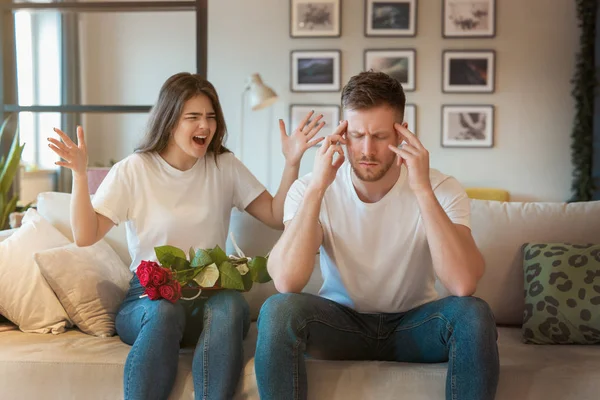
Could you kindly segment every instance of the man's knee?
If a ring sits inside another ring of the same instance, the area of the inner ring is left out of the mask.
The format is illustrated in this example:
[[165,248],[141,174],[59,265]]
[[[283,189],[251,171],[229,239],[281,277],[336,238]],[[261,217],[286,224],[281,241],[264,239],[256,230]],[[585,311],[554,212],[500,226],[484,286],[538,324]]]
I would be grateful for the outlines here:
[[307,307],[309,300],[308,295],[304,294],[290,293],[279,293],[268,298],[263,304],[260,310],[258,323],[260,328],[264,328],[266,324],[269,328],[286,327],[293,322],[303,318],[306,313]]
[[495,320],[492,312],[487,302],[477,297],[467,296],[463,297],[454,297],[450,298],[456,319],[457,325],[463,328],[467,331],[475,333],[488,331],[495,332]]

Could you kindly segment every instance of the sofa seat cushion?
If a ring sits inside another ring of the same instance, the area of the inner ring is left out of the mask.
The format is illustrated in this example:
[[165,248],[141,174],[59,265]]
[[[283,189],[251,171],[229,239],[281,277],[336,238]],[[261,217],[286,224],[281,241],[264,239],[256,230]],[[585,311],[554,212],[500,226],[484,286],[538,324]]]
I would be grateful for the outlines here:
[[[123,367],[130,347],[120,341],[119,337],[99,338],[72,330],[60,335],[29,334],[18,331],[0,332],[0,385],[3,399],[43,398],[50,399],[122,399]],[[576,398],[580,400],[596,399],[600,389],[600,346],[553,345],[543,346],[522,344],[520,328],[499,328],[499,346],[501,365],[501,372],[497,400],[520,399],[524,400]],[[408,364],[404,363],[308,360],[309,399],[340,399],[393,398],[402,393],[402,398],[419,399],[444,399],[446,370],[447,364]],[[254,349],[257,333],[256,324],[252,324],[244,349],[246,361],[235,399],[258,399],[254,367]],[[181,353],[177,380],[170,399],[193,399],[193,386],[191,371],[191,349],[184,349]]]

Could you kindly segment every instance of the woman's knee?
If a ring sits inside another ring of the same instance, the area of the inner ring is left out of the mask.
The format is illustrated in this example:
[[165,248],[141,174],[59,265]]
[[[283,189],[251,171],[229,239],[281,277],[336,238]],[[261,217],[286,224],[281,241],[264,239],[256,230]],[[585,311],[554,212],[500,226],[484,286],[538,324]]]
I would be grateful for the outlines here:
[[211,319],[220,319],[234,321],[249,322],[250,316],[249,306],[245,298],[240,292],[233,290],[225,290],[215,294],[207,300],[205,308],[205,321],[209,314]]

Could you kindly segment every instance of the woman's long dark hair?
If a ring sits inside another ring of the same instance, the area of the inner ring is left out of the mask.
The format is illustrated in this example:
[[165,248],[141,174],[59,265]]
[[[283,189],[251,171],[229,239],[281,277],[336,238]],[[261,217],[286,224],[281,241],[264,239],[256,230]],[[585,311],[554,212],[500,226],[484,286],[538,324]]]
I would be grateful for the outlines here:
[[145,138],[135,152],[161,152],[167,147],[169,139],[178,122],[181,115],[186,101],[198,95],[205,95],[210,99],[215,113],[217,128],[212,140],[208,147],[208,152],[212,152],[216,163],[218,154],[230,152],[223,144],[227,133],[225,120],[217,92],[211,83],[197,74],[185,73],[179,73],[170,77],[161,88],[157,102],[152,109]]

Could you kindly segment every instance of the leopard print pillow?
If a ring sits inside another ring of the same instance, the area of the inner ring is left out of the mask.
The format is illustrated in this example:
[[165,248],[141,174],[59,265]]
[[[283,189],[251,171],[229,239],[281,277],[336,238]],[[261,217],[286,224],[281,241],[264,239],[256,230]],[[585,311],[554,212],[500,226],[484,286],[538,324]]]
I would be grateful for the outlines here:
[[528,243],[523,246],[523,259],[525,308],[522,328],[523,342],[533,344],[600,344],[600,245],[587,244],[583,245],[564,243]]

